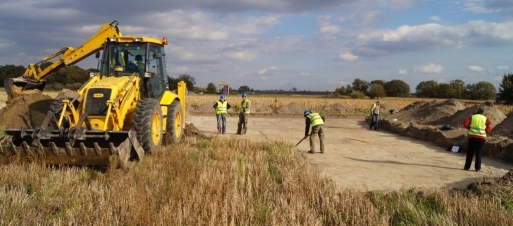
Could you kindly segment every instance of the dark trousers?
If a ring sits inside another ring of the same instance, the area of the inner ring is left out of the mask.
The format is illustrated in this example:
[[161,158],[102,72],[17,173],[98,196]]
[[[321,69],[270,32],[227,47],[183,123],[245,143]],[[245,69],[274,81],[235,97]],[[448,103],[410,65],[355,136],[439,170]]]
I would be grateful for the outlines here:
[[223,133],[223,135],[226,131],[226,114],[218,114],[216,115],[217,119],[217,127],[218,131]]
[[475,163],[475,170],[478,171],[481,169],[481,161],[483,150],[484,145],[486,141],[486,140],[478,138],[469,138],[468,140],[468,144],[465,164],[464,169],[468,170],[471,166],[474,154],[474,152],[476,156]]
[[238,125],[237,134],[245,134],[247,130],[249,114],[241,113],[239,114],[239,118]]
[[378,131],[379,130],[378,125],[379,118],[379,114],[372,114],[372,116],[370,126],[371,131],[374,126],[374,130]]

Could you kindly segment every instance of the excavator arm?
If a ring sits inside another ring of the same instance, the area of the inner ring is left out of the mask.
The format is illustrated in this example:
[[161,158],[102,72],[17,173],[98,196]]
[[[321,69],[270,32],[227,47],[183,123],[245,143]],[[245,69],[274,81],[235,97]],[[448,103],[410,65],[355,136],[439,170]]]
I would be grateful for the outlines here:
[[[43,90],[46,83],[44,79],[51,74],[66,66],[75,64],[80,61],[101,50],[105,41],[109,37],[121,37],[122,35],[117,26],[118,22],[114,21],[110,23],[103,25],[98,32],[83,44],[75,49],[71,47],[66,47],[44,58],[40,62],[29,65],[22,76],[14,78],[7,78],[4,82],[5,90],[10,98],[14,98],[18,94],[23,92],[23,91],[35,89]],[[41,69],[40,65],[59,56],[59,59],[44,69]]]

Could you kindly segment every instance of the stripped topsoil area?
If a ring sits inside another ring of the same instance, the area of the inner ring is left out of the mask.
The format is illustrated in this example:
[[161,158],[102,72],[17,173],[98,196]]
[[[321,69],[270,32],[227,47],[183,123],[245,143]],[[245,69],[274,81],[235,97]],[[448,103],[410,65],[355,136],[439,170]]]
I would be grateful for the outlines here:
[[[477,111],[478,105],[468,106],[456,99],[446,99],[448,100],[419,101],[411,104],[399,110],[390,111],[394,107],[387,105],[386,100],[382,101],[379,125],[380,129],[421,140],[430,142],[442,147],[459,146],[459,152],[466,152],[466,136],[468,131],[462,125],[464,120]],[[40,126],[52,103],[54,98],[37,91],[23,95],[19,95],[8,101],[0,111],[0,117],[5,128],[35,128]],[[483,102],[486,107],[485,116],[492,121],[492,133],[487,139],[484,155],[509,162],[513,162],[513,117],[509,117],[490,102]],[[279,117],[286,117],[292,115],[300,115],[308,106],[292,102],[281,106],[268,106],[262,103],[254,102],[251,107],[252,115]],[[329,120],[330,117],[347,117],[353,110],[341,104],[312,108],[313,111],[320,112]],[[187,106],[187,113],[200,115],[205,114],[215,114],[213,107],[214,103],[206,103],[197,107]],[[186,126],[185,135],[198,134],[191,126]],[[236,104],[228,113],[235,116],[238,111]],[[69,90],[64,90],[58,96],[68,95]],[[442,130],[443,126],[450,130]]]
[[[419,101],[409,105],[391,114],[392,106],[388,106],[385,99],[382,104],[379,124],[380,129],[389,131],[400,135],[430,142],[443,147],[454,146],[460,146],[460,152],[465,152],[467,130],[462,127],[463,120],[477,111],[477,105],[468,106],[456,99],[425,101]],[[1,124],[8,128],[18,129],[25,128],[36,128],[40,126],[53,101],[52,97],[39,92],[17,96],[13,99],[8,101],[0,111]],[[485,115],[492,121],[492,132],[487,141],[483,155],[513,163],[513,134],[511,129],[513,125],[513,119],[497,108],[491,103],[487,102]],[[262,103],[254,102],[251,109],[253,115],[280,117],[286,117],[290,115],[300,115],[308,106],[292,102],[282,106],[268,106]],[[468,185],[467,190],[473,193],[480,193],[482,189],[502,189],[496,185],[506,186],[510,191],[513,172],[511,171],[502,178],[494,178]],[[327,119],[338,117],[347,117],[353,110],[341,104],[311,108],[325,115]],[[214,115],[213,103],[206,103],[201,106],[195,107],[187,106],[187,114],[201,115],[205,114]],[[183,135],[198,137],[207,137],[192,125],[187,124]],[[237,106],[232,106],[229,113],[236,116]],[[362,121],[366,118],[360,114]],[[443,126],[450,130],[442,130]]]

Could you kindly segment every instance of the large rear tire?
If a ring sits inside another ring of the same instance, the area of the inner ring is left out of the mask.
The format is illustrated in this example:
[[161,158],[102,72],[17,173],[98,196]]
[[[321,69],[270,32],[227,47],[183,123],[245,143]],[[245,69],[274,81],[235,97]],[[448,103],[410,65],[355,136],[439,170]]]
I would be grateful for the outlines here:
[[169,145],[174,143],[178,143],[180,142],[184,132],[184,122],[185,118],[183,112],[183,110],[179,101],[178,100],[174,100],[168,109],[166,127],[165,145]]
[[145,152],[151,154],[155,153],[160,147],[162,143],[162,136],[163,132],[162,127],[162,111],[160,107],[160,103],[155,99],[147,98],[143,99],[138,103],[136,108],[133,127],[137,134],[137,138],[143,147]]
[[[55,98],[50,106],[50,110],[54,115],[57,123],[61,115],[63,108],[62,100],[64,100],[66,99],[71,101],[75,99],[75,101],[71,103],[73,104],[75,108],[77,108],[79,104],[79,101],[72,97],[61,96]],[[69,120],[66,115],[65,116],[63,119],[61,127],[68,128],[70,127],[69,122]]]

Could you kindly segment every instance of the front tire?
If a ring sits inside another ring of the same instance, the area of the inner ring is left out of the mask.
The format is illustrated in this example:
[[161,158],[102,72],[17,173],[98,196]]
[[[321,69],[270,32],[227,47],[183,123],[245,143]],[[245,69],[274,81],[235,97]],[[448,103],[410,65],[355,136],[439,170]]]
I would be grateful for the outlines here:
[[174,100],[168,109],[166,127],[165,145],[169,145],[175,143],[180,143],[184,130],[184,122],[185,118],[183,112],[182,106],[178,100]]
[[137,105],[135,113],[134,122],[134,129],[137,134],[137,138],[146,153],[152,154],[156,152],[160,146],[162,142],[162,112],[160,106],[160,104],[156,99],[147,98],[140,101]]

